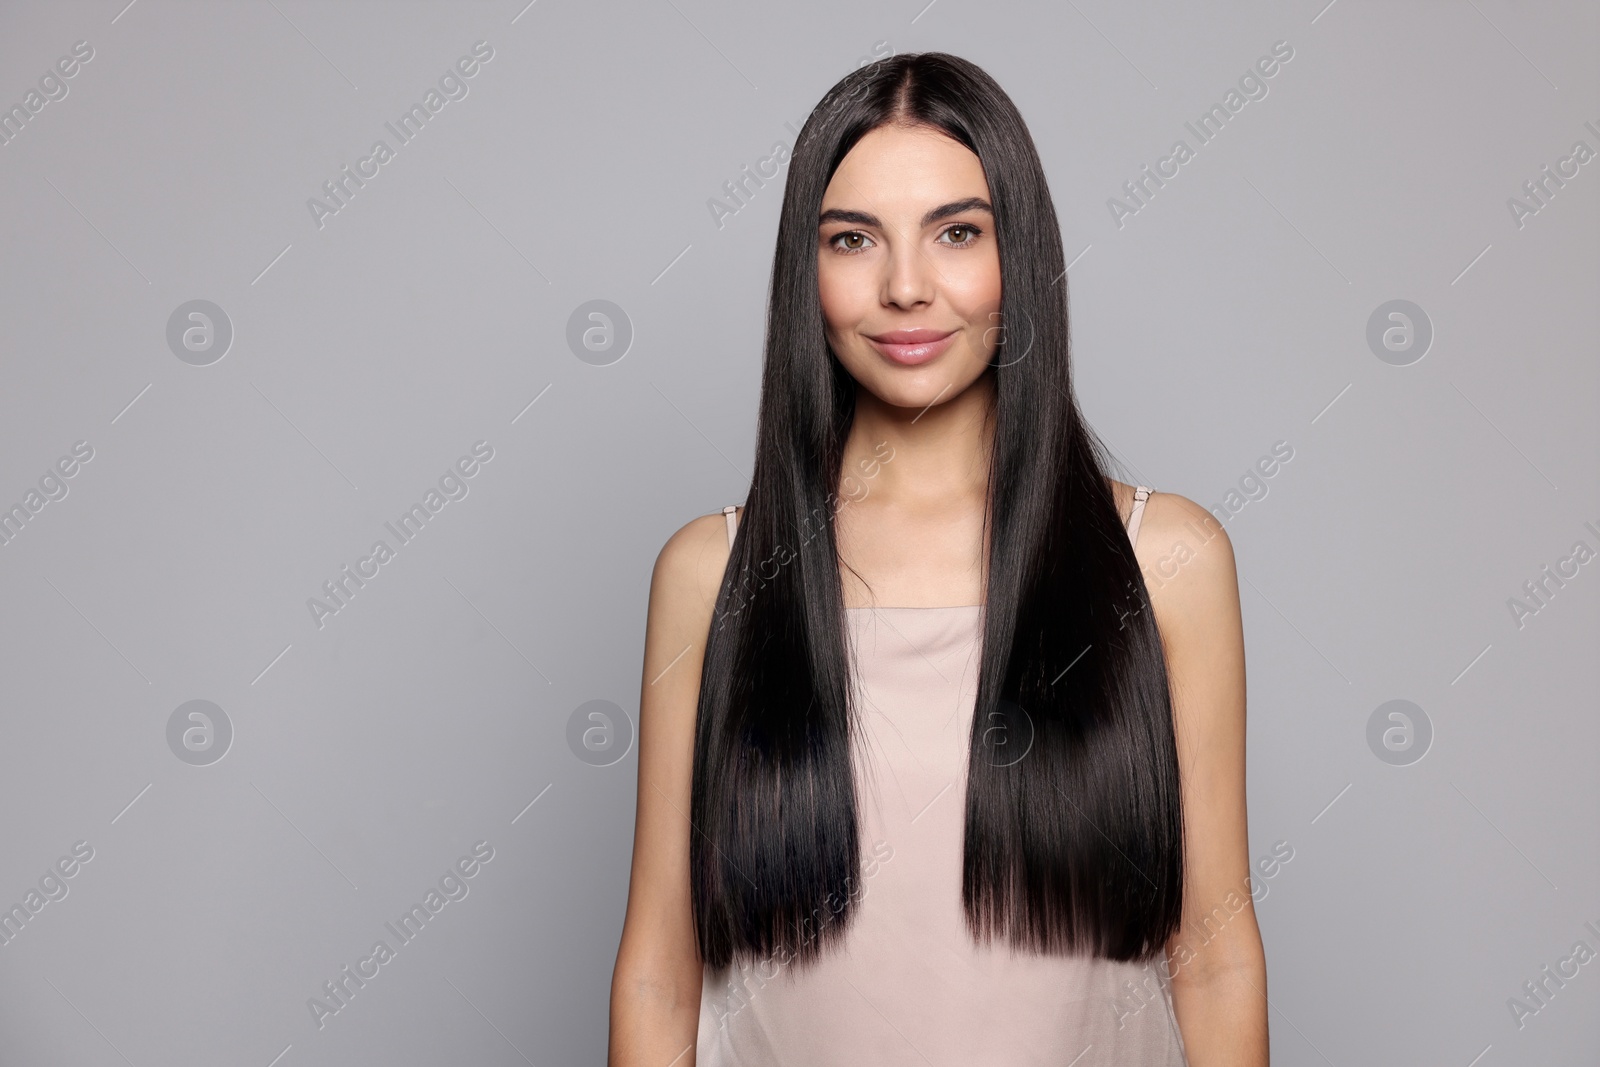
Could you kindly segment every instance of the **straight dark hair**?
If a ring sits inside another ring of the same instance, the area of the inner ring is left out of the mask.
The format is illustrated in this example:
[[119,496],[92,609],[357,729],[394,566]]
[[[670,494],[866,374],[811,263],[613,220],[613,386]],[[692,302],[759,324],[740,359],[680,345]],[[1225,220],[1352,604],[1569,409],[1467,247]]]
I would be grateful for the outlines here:
[[870,130],[893,122],[940,130],[978,155],[989,183],[1002,277],[1002,338],[989,372],[995,376],[994,438],[985,519],[989,550],[981,661],[968,763],[962,901],[969,932],[981,942],[1003,937],[1022,949],[1142,961],[1158,954],[1180,923],[1183,872],[1181,799],[1165,659],[1145,586],[1110,489],[1107,451],[1082,417],[1072,389],[1064,254],[1057,219],[1032,138],[1011,99],[980,67],[950,54],[922,53],[889,57],[846,75],[818,104],[799,133],[789,164],[771,281],[754,473],[704,655],[692,775],[691,896],[699,952],[708,966],[777,955],[804,962],[838,943],[854,910],[861,871],[852,742],[855,733],[842,586],[832,518],[857,386],[827,345],[817,280],[818,220],[824,190],[844,155]]

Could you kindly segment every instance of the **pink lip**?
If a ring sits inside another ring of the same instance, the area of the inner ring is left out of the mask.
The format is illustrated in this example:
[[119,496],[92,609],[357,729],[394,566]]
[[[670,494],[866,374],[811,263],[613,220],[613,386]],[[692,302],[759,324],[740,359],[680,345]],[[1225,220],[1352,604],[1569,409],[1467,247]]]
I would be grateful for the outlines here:
[[894,331],[868,338],[875,348],[890,361],[905,366],[915,366],[931,361],[951,346],[957,331],[941,331],[929,329],[915,329]]

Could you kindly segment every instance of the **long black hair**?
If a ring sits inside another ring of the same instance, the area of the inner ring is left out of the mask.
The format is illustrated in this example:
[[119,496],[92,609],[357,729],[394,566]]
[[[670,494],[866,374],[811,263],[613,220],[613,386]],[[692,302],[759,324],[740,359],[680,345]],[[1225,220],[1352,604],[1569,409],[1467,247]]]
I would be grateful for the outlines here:
[[818,218],[824,190],[843,157],[868,131],[891,122],[940,130],[977,154],[989,183],[1001,269],[1003,338],[989,372],[995,375],[994,437],[985,520],[989,546],[981,663],[968,765],[962,897],[967,926],[977,940],[1004,938],[1024,949],[1141,961],[1156,956],[1179,924],[1182,893],[1182,809],[1165,660],[1147,592],[1106,477],[1108,453],[1081,415],[1071,385],[1064,255],[1057,219],[1032,138],[1015,106],[991,76],[966,60],[939,52],[892,56],[848,74],[818,104],[799,133],[790,159],[772,272],[754,474],[718,599],[700,686],[691,799],[691,897],[699,951],[707,966],[776,955],[805,962],[838,942],[853,912],[861,867],[851,738],[857,730],[851,695],[842,586],[832,519],[857,386],[827,345],[817,281]]

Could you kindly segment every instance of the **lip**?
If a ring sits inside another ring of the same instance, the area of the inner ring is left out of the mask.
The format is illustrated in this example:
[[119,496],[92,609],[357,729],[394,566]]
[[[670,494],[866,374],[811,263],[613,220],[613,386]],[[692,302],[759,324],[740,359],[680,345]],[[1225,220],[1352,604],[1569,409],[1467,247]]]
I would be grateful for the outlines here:
[[888,360],[902,366],[915,366],[931,361],[948,349],[957,335],[957,331],[942,331],[930,329],[914,329],[893,331],[869,337],[869,342]]

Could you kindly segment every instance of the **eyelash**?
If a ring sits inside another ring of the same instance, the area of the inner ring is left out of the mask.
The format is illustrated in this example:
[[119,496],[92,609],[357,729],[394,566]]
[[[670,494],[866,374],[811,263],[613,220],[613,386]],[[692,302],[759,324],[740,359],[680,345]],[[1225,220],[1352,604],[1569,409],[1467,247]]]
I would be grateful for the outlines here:
[[[968,241],[957,243],[945,242],[954,248],[965,248],[975,244],[977,239],[983,235],[984,231],[975,225],[958,223],[949,226],[939,234],[940,238],[954,230],[962,230],[969,231],[971,236]],[[862,231],[844,231],[829,239],[829,245],[836,253],[844,255],[853,255],[866,251],[866,248],[850,249],[845,249],[838,246],[837,242],[842,238],[853,235],[858,235],[870,240]]]

